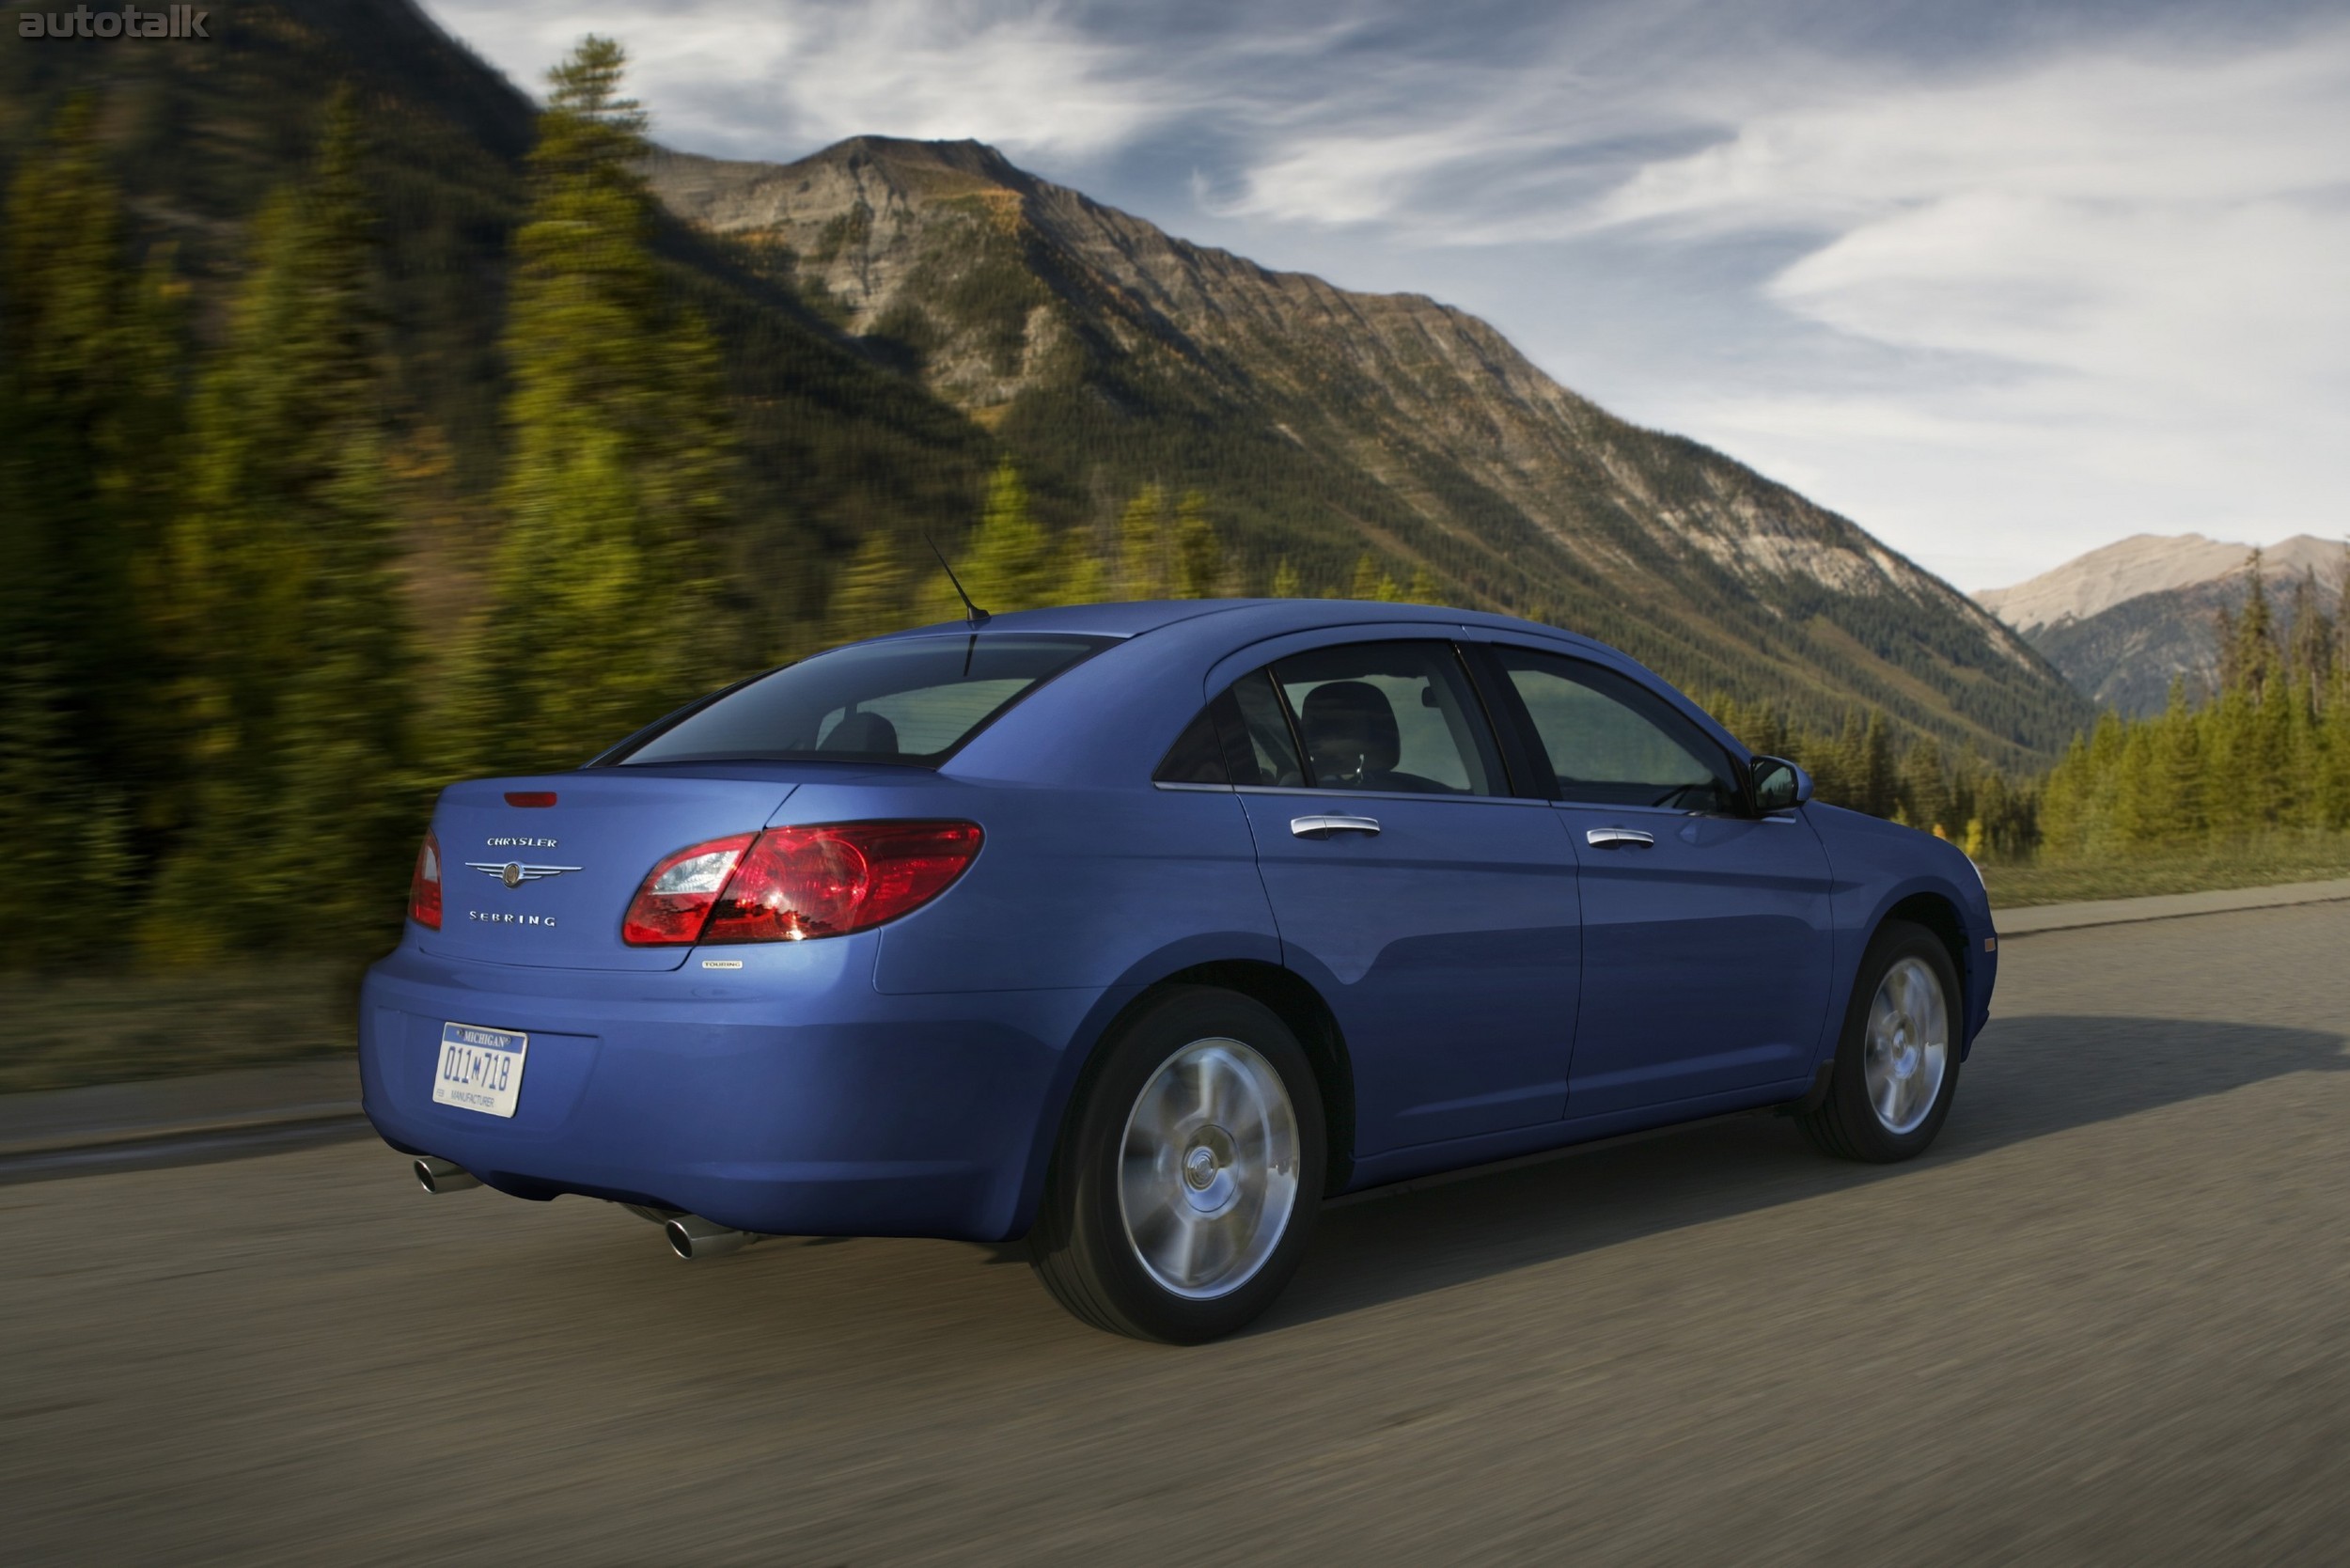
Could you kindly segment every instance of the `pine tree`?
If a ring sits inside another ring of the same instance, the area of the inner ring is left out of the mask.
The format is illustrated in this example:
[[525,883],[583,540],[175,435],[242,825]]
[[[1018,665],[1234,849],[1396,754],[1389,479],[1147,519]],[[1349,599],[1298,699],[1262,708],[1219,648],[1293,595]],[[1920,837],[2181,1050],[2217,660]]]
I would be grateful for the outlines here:
[[1922,827],[1947,826],[1953,819],[1940,747],[1931,737],[1914,743],[1902,761],[1899,793],[1906,804],[1911,821]]
[[2184,677],[2174,677],[2165,713],[2155,722],[2154,791],[2159,802],[2160,820],[2155,823],[2155,841],[2175,845],[2198,844],[2208,833],[2209,822],[2205,805],[2205,760],[2201,744],[2201,727],[2186,703]]
[[421,810],[408,779],[409,668],[392,521],[380,480],[384,390],[380,321],[373,306],[374,221],[365,199],[356,117],[347,92],[334,100],[318,156],[306,179],[274,197],[255,226],[255,254],[226,341],[196,398],[188,506],[170,556],[171,590],[186,617],[180,657],[191,676],[190,820],[160,879],[149,936],[164,954],[197,958],[239,942],[337,951],[376,937],[398,920],[400,872]]
[[854,641],[898,629],[906,622],[911,578],[896,538],[888,529],[877,528],[868,535],[838,572],[828,605],[826,637],[835,644]]
[[2042,781],[2038,821],[2043,850],[2061,861],[2082,853],[2088,835],[2090,768],[2088,737],[2076,733],[2062,759]]
[[1891,817],[1897,813],[1897,778],[1891,749],[1891,738],[1881,711],[1871,710],[1862,737],[1858,783],[1861,799],[1867,803],[1859,808],[1872,815]]
[[1415,564],[1408,588],[1404,590],[1403,601],[1414,604],[1439,605],[1444,603],[1443,593],[1434,575],[1424,564]]
[[1125,600],[1147,601],[1171,597],[1172,575],[1168,562],[1169,526],[1164,489],[1156,485],[1146,486],[1124,509],[1118,525],[1119,557],[1118,591]]
[[1175,597],[1186,599],[1214,598],[1223,591],[1227,568],[1223,541],[1206,514],[1206,499],[1196,491],[1185,494],[1179,506],[1173,539],[1176,568]]
[[[1026,489],[1009,457],[1000,463],[993,475],[983,514],[956,567],[956,573],[975,603],[992,614],[1039,607],[1055,602],[1055,564],[1051,541],[1033,517]],[[953,592],[942,577],[936,588]],[[961,614],[959,600],[952,614]]]
[[1297,570],[1286,555],[1277,560],[1268,595],[1277,599],[1289,599],[1301,597],[1303,593],[1302,582]]
[[645,119],[634,102],[618,96],[626,57],[618,43],[591,36],[549,74],[552,89],[529,162],[530,203],[514,243],[516,265],[504,347],[511,374],[509,465],[499,498],[505,520],[494,572],[492,603],[469,648],[471,767],[504,771],[570,765],[736,670],[746,659],[717,611],[713,548],[733,513],[734,436],[713,338],[699,318],[667,300],[651,247],[655,206],[639,172]]
[[1064,530],[1055,550],[1051,572],[1051,603],[1070,605],[1098,604],[1110,598],[1109,573],[1105,563],[1081,526]]
[[1377,562],[1368,552],[1358,557],[1353,571],[1352,583],[1346,597],[1356,600],[1372,601],[1378,598],[1382,574]]
[[[23,886],[72,888],[82,908],[104,908],[126,892],[133,871],[133,831],[167,823],[176,786],[149,631],[162,601],[149,575],[167,516],[180,366],[175,292],[164,264],[139,269],[129,253],[123,203],[98,149],[91,101],[70,101],[42,145],[21,162],[8,192],[4,293],[0,295],[0,830]],[[53,959],[87,945],[78,921],[22,921],[0,963]]]

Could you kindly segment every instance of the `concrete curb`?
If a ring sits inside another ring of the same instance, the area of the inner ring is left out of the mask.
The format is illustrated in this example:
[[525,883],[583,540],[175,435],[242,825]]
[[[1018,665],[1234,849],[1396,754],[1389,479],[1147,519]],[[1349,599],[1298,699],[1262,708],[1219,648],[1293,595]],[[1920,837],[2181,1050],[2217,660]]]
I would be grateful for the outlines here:
[[344,1057],[172,1079],[150,1080],[0,1096],[0,1170],[136,1164],[173,1148],[226,1150],[308,1136],[328,1137],[365,1129],[355,1059]]
[[2272,886],[2031,906],[2009,911],[1994,910],[1994,924],[2002,939],[2057,932],[2243,911],[2350,901],[2350,878]]

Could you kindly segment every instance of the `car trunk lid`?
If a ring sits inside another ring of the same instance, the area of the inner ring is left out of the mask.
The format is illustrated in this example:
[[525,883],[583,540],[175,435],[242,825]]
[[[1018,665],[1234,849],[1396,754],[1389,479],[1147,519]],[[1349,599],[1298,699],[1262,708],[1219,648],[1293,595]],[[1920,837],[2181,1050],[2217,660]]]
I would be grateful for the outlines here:
[[443,866],[443,928],[417,935],[427,951],[479,961],[556,968],[670,970],[681,966],[690,949],[682,947],[631,947],[620,939],[623,916],[639,885],[656,862],[678,849],[717,838],[760,830],[798,785],[790,778],[686,776],[619,769],[466,782],[444,791],[433,820]]

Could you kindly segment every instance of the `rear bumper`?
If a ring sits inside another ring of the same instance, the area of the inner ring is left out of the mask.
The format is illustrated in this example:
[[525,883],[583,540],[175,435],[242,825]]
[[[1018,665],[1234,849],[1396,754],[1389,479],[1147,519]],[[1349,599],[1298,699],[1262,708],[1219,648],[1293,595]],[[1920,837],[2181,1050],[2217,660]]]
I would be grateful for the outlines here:
[[[1075,991],[1002,992],[958,996],[882,996],[873,989],[871,943],[852,939],[721,950],[744,969],[705,973],[692,956],[682,970],[653,974],[525,968],[433,958],[407,946],[371,969],[361,996],[360,1045],[365,1111],[395,1148],[454,1161],[497,1190],[534,1200],[572,1193],[682,1209],[737,1229],[769,1233],[906,1235],[995,1241],[1025,1230],[1045,1120],[1056,1108],[1068,1048],[1102,996]],[[531,1038],[516,1115],[509,1121],[435,1103],[431,1097],[442,1027],[448,1021],[525,1032]]]

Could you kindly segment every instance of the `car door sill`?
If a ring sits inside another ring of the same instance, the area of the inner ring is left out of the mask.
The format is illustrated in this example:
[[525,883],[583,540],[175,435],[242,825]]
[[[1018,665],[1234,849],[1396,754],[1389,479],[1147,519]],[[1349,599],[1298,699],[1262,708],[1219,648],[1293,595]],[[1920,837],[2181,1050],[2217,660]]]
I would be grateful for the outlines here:
[[[1576,1137],[1570,1131],[1564,1140],[1463,1165],[1373,1181],[1326,1200],[1324,1208],[1334,1208],[1501,1172],[1742,1118],[1778,1113],[1782,1107],[1804,1099],[1813,1088],[1812,1074],[1775,1087],[1756,1098],[1751,1090],[1702,1098],[1723,1104],[1723,1107],[1681,1120]],[[1555,1135],[1575,1125],[1569,1121],[1459,1140],[1463,1143],[1505,1143],[1534,1135]],[[1406,1156],[1435,1152],[1440,1144],[1395,1151],[1356,1162],[1356,1168],[1386,1162],[1404,1165]],[[1641,1113],[1617,1112],[1589,1119],[1593,1122],[1621,1121]]]

